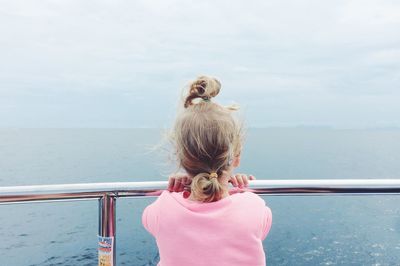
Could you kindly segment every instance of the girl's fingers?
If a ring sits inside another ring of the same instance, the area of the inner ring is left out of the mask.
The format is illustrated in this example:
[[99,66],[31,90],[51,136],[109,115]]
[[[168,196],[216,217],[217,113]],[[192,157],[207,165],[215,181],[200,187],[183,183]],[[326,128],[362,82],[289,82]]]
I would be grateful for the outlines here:
[[238,185],[240,189],[241,188],[244,186],[244,182],[241,175],[240,174],[236,174],[236,177],[235,175],[237,182]]
[[174,186],[175,181],[174,177],[169,177],[168,184],[168,188],[166,188],[170,191],[172,191],[172,190]]
[[192,179],[188,178],[190,177],[185,177],[182,181],[182,191],[185,190],[186,190],[190,191]]
[[185,186],[188,185],[190,185],[192,180],[185,174],[178,174],[180,173],[169,176],[168,184],[168,188],[167,189],[172,192],[179,192],[183,191]]
[[174,182],[173,190],[174,192],[178,192],[181,185],[182,184],[181,179],[177,178],[176,180],[175,178],[175,184]]
[[244,174],[237,174],[234,176],[232,176],[229,182],[231,182],[235,188],[237,186],[240,188],[247,187],[249,184],[249,180],[255,180],[255,177],[251,175],[248,176]]
[[191,183],[191,179],[188,177],[186,176],[182,178],[182,184],[185,185],[190,185]]
[[248,180],[247,175],[242,175],[242,179],[245,187],[249,186],[248,185]]
[[185,176],[181,178],[181,182],[179,188],[178,187],[178,192],[180,192],[184,190],[186,186],[190,185],[191,181],[187,176]]
[[184,190],[185,186],[182,182],[179,187],[177,192],[180,192]]
[[238,185],[237,181],[235,177],[236,176],[232,176],[230,179],[231,184],[232,182],[233,187],[237,187]]

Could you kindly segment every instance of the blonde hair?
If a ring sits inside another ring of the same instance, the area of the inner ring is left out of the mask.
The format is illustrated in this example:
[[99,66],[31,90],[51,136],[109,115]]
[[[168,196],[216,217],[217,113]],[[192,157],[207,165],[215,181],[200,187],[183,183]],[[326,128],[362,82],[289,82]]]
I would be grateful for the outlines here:
[[184,99],[183,108],[178,114],[172,132],[172,140],[175,147],[179,166],[185,170],[193,178],[190,186],[192,195],[196,200],[204,202],[211,202],[221,199],[227,188],[221,184],[220,179],[227,174],[227,170],[231,165],[234,157],[240,154],[242,143],[242,127],[238,120],[232,115],[232,111],[237,110],[237,106],[222,106],[212,101],[213,97],[217,96],[221,89],[221,83],[215,78],[205,76],[201,76],[189,84],[189,91]]

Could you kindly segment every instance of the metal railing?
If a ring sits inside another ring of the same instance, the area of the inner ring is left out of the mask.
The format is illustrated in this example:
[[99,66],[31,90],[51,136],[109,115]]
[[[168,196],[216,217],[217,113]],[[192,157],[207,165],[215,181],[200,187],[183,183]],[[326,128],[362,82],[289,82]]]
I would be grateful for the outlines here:
[[[168,181],[155,181],[153,182],[129,182],[107,183],[66,184],[52,185],[16,186],[0,187],[0,204],[6,204],[36,202],[55,201],[88,200],[95,199],[99,201],[99,246],[98,250],[99,254],[99,265],[116,265],[116,247],[115,243],[116,227],[115,221],[116,215],[116,199],[122,197],[144,197],[159,196],[167,187]],[[242,189],[236,188],[230,189],[230,194],[248,191],[262,195],[352,195],[375,194],[400,194],[400,179],[329,179],[325,180],[250,180],[248,187]]]

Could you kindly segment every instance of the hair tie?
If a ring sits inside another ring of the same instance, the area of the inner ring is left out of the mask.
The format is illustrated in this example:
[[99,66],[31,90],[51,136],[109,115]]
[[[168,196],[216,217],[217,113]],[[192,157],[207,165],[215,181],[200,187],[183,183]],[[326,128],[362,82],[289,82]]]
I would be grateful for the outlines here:
[[218,174],[215,172],[211,172],[213,173],[210,173],[209,177],[210,175],[210,179],[213,178],[218,178]]

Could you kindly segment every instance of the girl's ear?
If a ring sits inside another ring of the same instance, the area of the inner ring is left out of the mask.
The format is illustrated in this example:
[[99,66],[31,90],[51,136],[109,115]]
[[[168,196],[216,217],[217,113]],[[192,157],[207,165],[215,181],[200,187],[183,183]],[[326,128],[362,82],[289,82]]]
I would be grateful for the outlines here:
[[234,156],[232,163],[232,166],[236,168],[237,167],[240,165],[240,155],[236,155],[238,156]]

